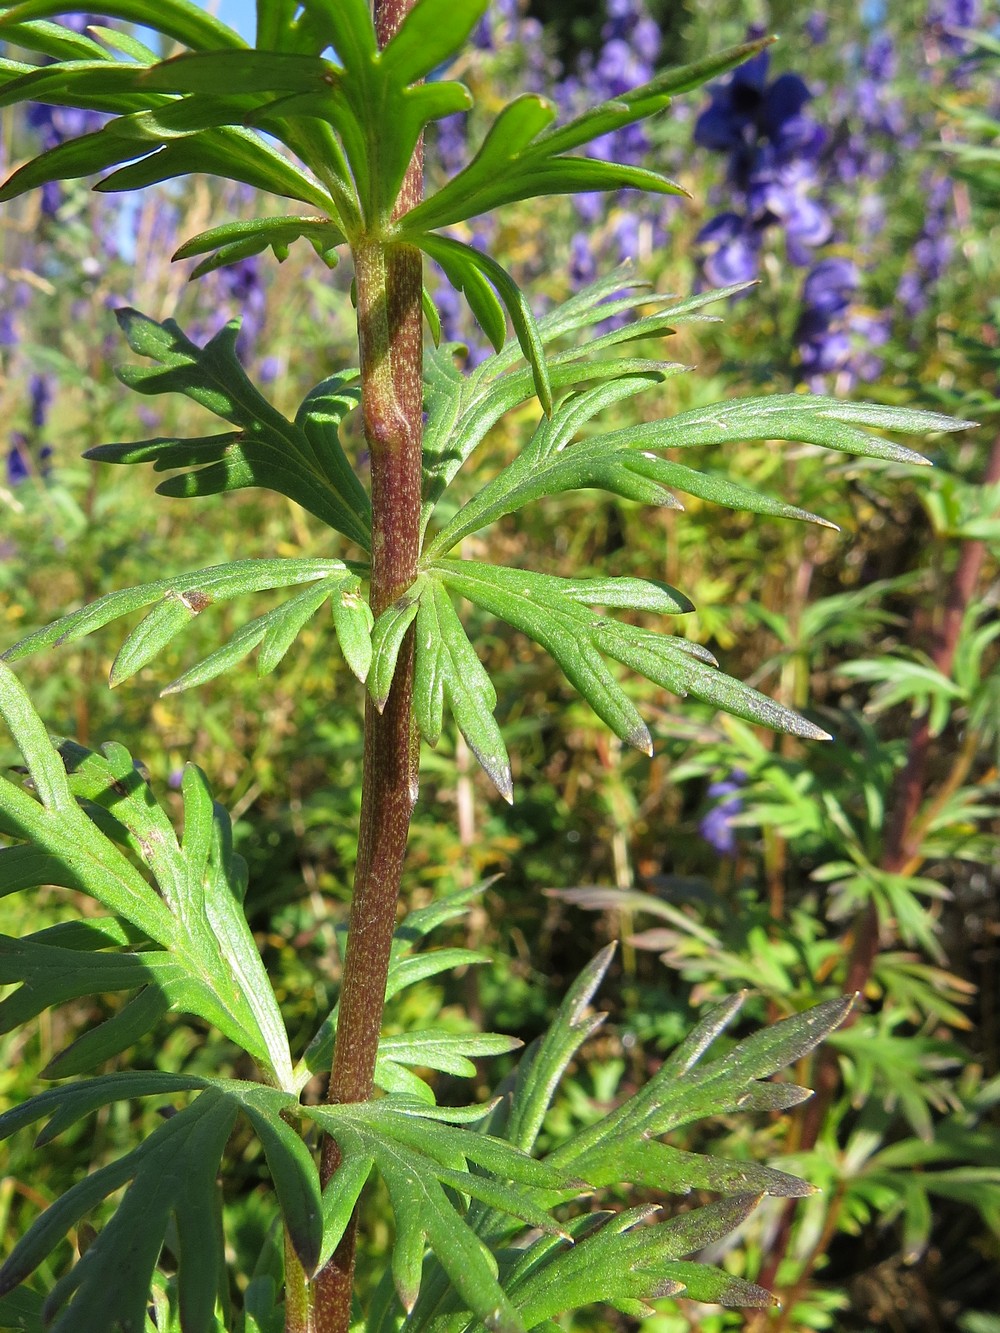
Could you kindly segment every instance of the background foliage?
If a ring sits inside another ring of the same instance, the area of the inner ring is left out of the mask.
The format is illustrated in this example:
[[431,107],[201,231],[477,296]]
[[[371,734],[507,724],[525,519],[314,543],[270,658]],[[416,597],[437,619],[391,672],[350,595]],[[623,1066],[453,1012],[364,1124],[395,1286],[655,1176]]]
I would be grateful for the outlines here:
[[[614,499],[549,501],[464,538],[461,554],[516,564],[521,550],[545,551],[549,574],[631,574],[685,587],[699,608],[683,629],[735,675],[820,721],[837,739],[826,747],[773,736],[642,684],[655,755],[626,752],[517,632],[483,615],[478,627],[510,752],[516,804],[504,805],[449,726],[425,765],[405,895],[411,909],[499,874],[452,939],[498,960],[452,981],[432,975],[399,997],[391,1024],[511,1032],[529,1041],[597,945],[623,935],[614,1021],[584,1046],[540,1135],[551,1150],[653,1072],[699,1011],[749,987],[748,1016],[770,1021],[858,987],[863,1012],[798,1079],[819,1089],[804,1118],[722,1124],[726,1156],[764,1160],[824,1185],[791,1216],[776,1198],[712,1256],[735,1277],[775,1286],[785,1299],[779,1314],[699,1313],[697,1327],[990,1330],[1000,1251],[997,778],[998,342],[997,34],[971,35],[990,18],[971,1],[823,12],[737,2],[643,8],[639,0],[526,9],[497,2],[461,75],[482,93],[528,84],[572,110],[767,24],[785,40],[712,94],[613,149],[684,184],[693,199],[580,196],[506,211],[488,238],[506,264],[551,302],[626,258],[663,291],[758,279],[716,322],[678,325],[670,356],[703,372],[660,387],[673,413],[747,390],[789,391],[802,382],[844,398],[939,408],[983,423],[936,445],[935,469],[743,444],[732,471],[840,524],[840,532],[721,510],[692,497],[683,516]],[[189,263],[166,263],[175,246],[219,215],[258,215],[252,191],[233,186],[225,199],[200,179],[190,188],[153,190],[126,206],[81,184],[49,188],[4,211],[0,234],[0,390],[3,396],[0,581],[3,644],[112,589],[160,576],[165,549],[178,570],[239,558],[242,531],[258,534],[255,554],[327,559],[319,526],[281,499],[254,491],[193,507],[150,502],[151,476],[82,462],[83,450],[135,435],[133,406],[110,372],[126,355],[111,310],[124,304],[179,323],[200,340],[241,309],[240,356],[288,416],[338,353],[352,363],[353,314],[340,272],[317,282],[314,256],[294,246],[283,264],[255,255],[188,288]],[[156,693],[196,659],[198,624],[160,666],[108,695],[104,681],[121,636],[88,638],[24,669],[51,727],[92,745],[112,734],[149,765],[155,787],[179,790],[182,757],[209,770],[257,889],[249,911],[265,955],[301,998],[303,1031],[336,975],[335,936],[316,904],[348,901],[359,790],[361,690],[308,627],[279,673],[259,679],[248,666],[189,695]],[[11,1174],[0,1190],[5,1252],[81,1160],[111,1161],[148,1111],[133,1103],[53,1142],[39,1171],[26,1131],[12,1141]],[[0,1106],[19,1103],[56,1051],[111,1010],[89,999],[2,1043]],[[70,114],[39,107],[3,117],[3,167],[81,130]],[[248,1254],[260,1247],[263,1159],[248,1133],[240,1171],[226,1181]],[[180,1030],[147,1064],[208,1078],[232,1060],[229,1049]],[[146,435],[183,436],[201,428],[196,409],[167,396],[144,400]],[[445,331],[482,357],[482,337],[441,284]],[[443,172],[463,163],[470,128],[457,116],[437,136]],[[664,1300],[645,1327],[675,1333],[694,1325],[685,1303]],[[501,426],[487,444],[496,471],[510,460],[514,437]],[[36,901],[37,929],[64,918],[56,895]],[[252,612],[236,603],[216,609],[233,630]],[[0,901],[0,929],[24,911],[14,897]],[[696,1152],[700,1131],[678,1131],[674,1143]],[[370,1242],[375,1259],[389,1244],[388,1223]],[[612,1326],[605,1311],[574,1326]]]

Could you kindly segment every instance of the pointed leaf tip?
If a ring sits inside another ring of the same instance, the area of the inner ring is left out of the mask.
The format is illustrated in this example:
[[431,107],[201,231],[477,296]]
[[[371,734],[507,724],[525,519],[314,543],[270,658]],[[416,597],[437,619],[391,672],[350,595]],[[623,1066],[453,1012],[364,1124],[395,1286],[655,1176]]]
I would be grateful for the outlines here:
[[628,743],[634,748],[652,758],[654,751],[652,737],[647,727],[644,724],[641,728],[637,727],[628,735]]

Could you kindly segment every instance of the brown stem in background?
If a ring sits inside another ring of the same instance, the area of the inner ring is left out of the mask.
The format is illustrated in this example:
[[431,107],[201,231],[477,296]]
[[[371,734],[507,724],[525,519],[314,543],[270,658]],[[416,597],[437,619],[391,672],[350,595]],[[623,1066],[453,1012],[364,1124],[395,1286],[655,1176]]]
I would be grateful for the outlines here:
[[[923,826],[918,816],[927,786],[927,771],[932,739],[927,713],[912,722],[906,762],[894,785],[894,798],[882,856],[882,868],[892,874],[914,869]],[[975,593],[987,550],[983,541],[967,540],[962,544],[957,565],[930,646],[930,657],[936,669],[947,676],[951,674],[964,616]],[[814,1095],[804,1109],[796,1150],[808,1151],[815,1146],[822,1125],[841,1084],[836,1052],[827,1044],[818,1055],[813,1083]],[[853,941],[847,966],[844,993],[865,992],[879,951],[879,925],[876,905],[870,902],[854,921],[848,939]],[[787,1206],[760,1278],[761,1284],[770,1288],[789,1246],[795,1205]],[[983,478],[984,486],[1000,482],[1000,434],[994,440]],[[814,1250],[813,1262],[821,1256]],[[846,1026],[854,1020],[849,1015]]]
[[[417,572],[422,471],[422,263],[419,251],[410,246],[389,245],[375,235],[355,246],[363,418],[371,458],[372,516],[371,608],[376,617],[409,589]],[[391,693],[381,715],[367,699],[359,842],[336,1040],[328,1097],[331,1103],[359,1102],[371,1098],[390,952],[409,825],[417,791],[417,742],[412,713],[413,631],[401,647]],[[347,1333],[350,1323],[357,1225],[356,1211],[343,1240],[315,1282],[314,1333]],[[414,0],[374,0],[374,20],[380,47],[390,41]],[[422,145],[418,145],[403,184],[394,217],[414,207],[423,194]],[[327,1136],[322,1146],[321,1179],[325,1187],[341,1163],[341,1155],[335,1141]]]

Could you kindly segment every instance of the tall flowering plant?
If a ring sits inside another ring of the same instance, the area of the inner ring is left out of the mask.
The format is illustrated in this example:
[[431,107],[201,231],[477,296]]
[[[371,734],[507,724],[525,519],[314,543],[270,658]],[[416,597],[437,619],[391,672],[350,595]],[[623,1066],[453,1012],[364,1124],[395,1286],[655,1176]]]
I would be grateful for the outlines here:
[[[738,996],[698,1024],[645,1087],[554,1150],[539,1147],[541,1123],[567,1065],[601,1020],[589,1004],[611,958],[605,949],[574,983],[547,1031],[485,1105],[440,1106],[424,1070],[469,1073],[471,1059],[512,1049],[503,1035],[426,1031],[382,1037],[383,1002],[413,980],[473,959],[466,951],[421,952],[426,935],[467,908],[470,893],[428,905],[397,926],[397,904],[422,743],[436,744],[449,717],[505,799],[514,794],[493,688],[456,603],[470,603],[537,641],[618,738],[648,753],[651,735],[609,661],[751,722],[821,741],[820,727],[725,674],[704,648],[647,623],[693,609],[682,590],[638,578],[567,578],[460,556],[462,539],[551,496],[586,488],[679,509],[678,492],[737,509],[817,523],[824,520],[744,482],[676,462],[677,450],[749,439],[804,441],[849,453],[914,462],[920,458],[878,432],[952,430],[955,422],[922,412],[793,395],[737,400],[610,429],[599,418],[684,371],[647,347],[734,287],[684,300],[658,296],[622,270],[598,279],[541,318],[499,261],[451,231],[514,201],[629,188],[674,194],[670,179],[615,156],[585,152],[668,110],[671,98],[761,54],[759,41],[658,76],[561,120],[548,99],[527,91],[502,108],[469,163],[428,197],[421,169],[425,128],[470,106],[470,91],[447,70],[490,15],[485,0],[258,0],[254,46],[188,0],[105,0],[103,13],[158,30],[184,52],[162,61],[132,34],[56,23],[63,0],[0,4],[0,32],[41,64],[4,57],[2,96],[105,115],[106,124],[48,148],[12,174],[0,199],[71,177],[99,175],[99,190],[135,190],[196,171],[240,182],[295,208],[212,226],[179,247],[203,275],[306,240],[329,266],[345,256],[354,268],[358,365],[338,366],[286,417],[243,372],[235,320],[202,345],[177,326],[125,308],[118,321],[136,359],[119,377],[140,395],[183,394],[222,422],[213,435],[98,445],[90,459],[169,472],[158,492],[182,500],[258,487],[286,496],[329,529],[327,559],[278,558],[249,545],[244,559],[115,591],[11,647],[7,663],[141,611],[112,664],[112,684],[125,682],[217,603],[280,588],[288,595],[165,687],[193,689],[257,650],[260,673],[276,669],[306,624],[325,610],[329,651],[340,651],[365,690],[365,743],[357,867],[340,992],[315,1018],[311,1040],[295,1050],[243,910],[248,872],[204,772],[189,764],[182,777],[183,829],[178,833],[127,749],[112,740],[97,751],[50,736],[10,665],[0,665],[0,712],[23,756],[28,779],[0,778],[0,881],[6,894],[52,884],[92,898],[97,907],[54,930],[0,941],[8,1023],[96,992],[125,996],[112,1018],[60,1051],[45,1072],[61,1082],[0,1117],[2,1134],[43,1120],[40,1145],[114,1101],[165,1098],[170,1114],[134,1149],[75,1184],[31,1226],[0,1269],[2,1321],[58,1330],[448,1330],[554,1330],[557,1315],[600,1299],[633,1316],[671,1292],[733,1306],[767,1306],[767,1292],[690,1257],[740,1224],[764,1194],[798,1198],[809,1186],[763,1166],[678,1152],[669,1132],[705,1115],[792,1107],[809,1093],[769,1076],[805,1055],[845,1016],[850,997],[796,1015],[713,1056],[708,1049],[738,1013]],[[274,1231],[232,1300],[216,1175],[237,1116],[257,1135],[273,1184]],[[150,1031],[194,1017],[245,1053],[248,1079],[105,1066]],[[396,1227],[391,1261],[365,1310],[354,1299],[358,1199],[373,1172],[386,1189]],[[433,258],[480,324],[494,354],[463,371],[423,285],[423,258]],[[30,1279],[68,1230],[116,1191],[124,1191],[103,1230],[45,1294]],[[484,483],[466,466],[492,427],[515,408],[534,419],[514,460]],[[626,1182],[656,1196],[699,1189],[718,1197],[673,1215],[645,1202],[624,1211],[580,1210],[575,1200]],[[360,414],[372,481],[364,487],[341,430],[351,413]],[[303,1094],[318,1073],[328,1088],[320,1104]]]

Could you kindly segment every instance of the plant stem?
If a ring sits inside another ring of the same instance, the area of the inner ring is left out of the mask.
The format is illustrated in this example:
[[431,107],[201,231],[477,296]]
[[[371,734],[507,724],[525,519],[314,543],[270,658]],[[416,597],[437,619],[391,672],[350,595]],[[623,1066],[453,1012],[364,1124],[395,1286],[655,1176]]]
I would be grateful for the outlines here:
[[[371,609],[376,617],[407,590],[417,573],[422,472],[422,265],[420,252],[409,246],[387,245],[379,235],[369,235],[354,248],[364,428],[371,457],[372,521]],[[381,715],[367,699],[359,842],[336,1040],[328,1096],[330,1103],[361,1102],[371,1097],[390,953],[409,824],[417,792],[417,739],[412,713],[413,631],[402,646],[390,695]],[[347,1333],[350,1323],[357,1225],[356,1212],[335,1254],[316,1279],[315,1333]],[[414,0],[374,0],[374,19],[380,47],[384,47],[398,28]],[[422,144],[417,146],[395,207],[395,217],[415,206],[423,192]],[[341,1163],[341,1155],[334,1139],[324,1139],[320,1176],[325,1187]]]
[[290,1238],[286,1232],[284,1241],[285,1289],[285,1325],[286,1333],[312,1333],[314,1326],[312,1322],[312,1291],[309,1281],[293,1248]]

